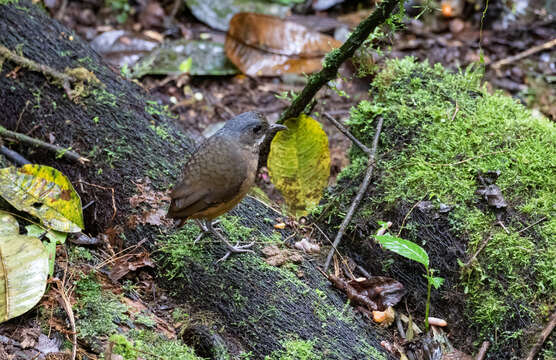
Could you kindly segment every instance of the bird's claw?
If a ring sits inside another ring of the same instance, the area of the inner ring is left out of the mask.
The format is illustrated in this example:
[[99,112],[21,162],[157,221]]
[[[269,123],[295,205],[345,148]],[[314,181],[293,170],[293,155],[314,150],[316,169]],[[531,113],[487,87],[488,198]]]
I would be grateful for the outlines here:
[[254,253],[254,251],[250,249],[249,248],[253,246],[255,242],[252,242],[248,244],[243,245],[239,245],[239,242],[236,243],[236,245],[232,245],[228,242],[226,240],[226,245],[228,249],[227,253],[220,259],[216,261],[216,265],[217,264],[226,260],[231,254],[236,253],[248,253],[246,252]]

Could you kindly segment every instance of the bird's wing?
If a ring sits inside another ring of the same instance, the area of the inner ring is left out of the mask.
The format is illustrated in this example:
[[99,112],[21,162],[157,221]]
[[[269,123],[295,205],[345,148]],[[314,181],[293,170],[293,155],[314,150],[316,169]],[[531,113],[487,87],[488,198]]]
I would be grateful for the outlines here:
[[239,193],[242,183],[247,179],[247,164],[242,160],[241,153],[235,141],[213,136],[205,141],[192,156],[184,168],[182,181],[173,190],[171,194],[171,203],[168,213],[172,218],[186,218],[210,207],[230,201]]

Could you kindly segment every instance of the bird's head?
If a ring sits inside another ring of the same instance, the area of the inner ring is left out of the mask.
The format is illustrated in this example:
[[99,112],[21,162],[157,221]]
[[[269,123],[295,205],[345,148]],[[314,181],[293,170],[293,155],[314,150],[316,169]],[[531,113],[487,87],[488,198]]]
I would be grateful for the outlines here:
[[287,129],[287,127],[278,124],[270,125],[263,114],[256,112],[245,112],[229,120],[222,129],[224,133],[233,135],[237,139],[240,144],[251,147],[255,146],[257,151],[266,137],[272,137],[276,132]]

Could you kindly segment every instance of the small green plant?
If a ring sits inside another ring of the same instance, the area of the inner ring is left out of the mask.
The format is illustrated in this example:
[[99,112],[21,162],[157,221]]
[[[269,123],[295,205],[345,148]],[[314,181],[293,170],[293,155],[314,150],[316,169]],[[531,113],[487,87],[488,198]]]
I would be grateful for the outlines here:
[[[433,285],[436,290],[441,286],[444,281],[444,279],[440,277],[433,277],[435,270],[429,267],[429,257],[426,251],[420,246],[412,242],[389,234],[379,235],[375,236],[376,240],[385,248],[397,254],[409,259],[420,263],[425,267],[426,273],[425,277],[427,280],[427,295],[425,315],[425,326],[428,332],[429,327],[428,318],[429,317],[431,288]],[[379,222],[383,230],[387,225],[383,222]]]
[[118,13],[116,19],[120,24],[125,23],[127,19],[129,14],[131,11],[131,7],[129,4],[128,0],[106,0],[106,6],[110,7],[112,10]]

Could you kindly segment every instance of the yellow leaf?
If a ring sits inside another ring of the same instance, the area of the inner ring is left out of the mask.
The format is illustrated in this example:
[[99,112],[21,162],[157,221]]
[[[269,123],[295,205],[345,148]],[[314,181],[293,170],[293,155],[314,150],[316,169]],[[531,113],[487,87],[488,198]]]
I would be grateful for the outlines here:
[[52,167],[28,164],[18,169],[12,167],[0,169],[0,195],[18,210],[24,211],[39,218],[43,224],[52,229],[63,232],[79,232],[84,226],[81,203],[80,198],[67,178],[60,172]]
[[323,189],[327,186],[330,173],[330,156],[327,136],[317,121],[307,115],[301,115],[300,117],[287,120],[285,124],[289,130],[278,132],[272,142],[268,162],[268,166],[271,180],[284,197],[289,210],[297,216],[306,215],[309,208],[316,206],[322,197]]
[[[48,255],[41,241],[37,238],[18,234],[18,229],[14,232],[8,229],[0,234],[0,322],[2,322],[25,313],[38,303],[45,291],[49,268]],[[0,216],[0,220],[10,228],[18,222],[10,215],[3,212]]]

